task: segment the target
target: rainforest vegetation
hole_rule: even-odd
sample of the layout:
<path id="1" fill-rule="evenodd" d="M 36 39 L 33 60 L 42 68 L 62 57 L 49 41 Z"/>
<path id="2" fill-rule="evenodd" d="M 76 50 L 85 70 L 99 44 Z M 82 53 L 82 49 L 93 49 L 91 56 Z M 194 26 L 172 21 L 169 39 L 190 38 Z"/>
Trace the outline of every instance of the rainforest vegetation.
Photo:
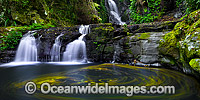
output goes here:
<path id="1" fill-rule="evenodd" d="M 83 24 L 95 24 L 110 23 L 110 12 L 108 11 L 108 7 L 107 0 L 0 0 L 0 46 L 2 52 L 8 50 L 12 49 L 16 49 L 19 42 L 22 37 L 26 32 L 30 30 L 47 29 L 51 27 L 70 27 Z M 199 43 L 200 22 L 199 18 L 200 10 L 200 0 L 114 0 L 116 3 L 119 9 L 120 16 L 125 23 L 122 27 L 129 37 L 133 35 L 128 29 L 131 25 L 141 24 L 150 24 L 166 22 L 172 22 L 176 21 L 178 23 L 170 33 L 167 33 L 161 42 L 160 48 L 163 55 L 167 55 L 176 59 L 179 63 L 183 63 L 186 65 L 192 66 L 195 70 L 199 71 L 200 69 L 199 64 L 198 66 L 200 56 Z M 97 45 L 101 46 L 102 45 L 94 41 Z M 109 26 L 110 28 L 114 30 L 113 26 Z M 149 37 L 144 34 L 142 35 L 145 37 Z"/>

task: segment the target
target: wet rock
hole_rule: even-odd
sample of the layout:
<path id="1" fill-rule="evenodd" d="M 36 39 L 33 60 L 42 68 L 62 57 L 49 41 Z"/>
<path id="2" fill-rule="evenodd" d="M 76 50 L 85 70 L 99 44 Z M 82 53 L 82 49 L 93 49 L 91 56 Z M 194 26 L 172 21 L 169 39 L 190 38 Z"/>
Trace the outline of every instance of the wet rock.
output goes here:
<path id="1" fill-rule="evenodd" d="M 147 33 L 137 33 L 133 36 L 130 37 L 131 50 L 133 54 L 136 57 L 134 58 L 139 60 L 139 61 L 147 64 L 150 63 L 160 62 L 160 56 L 158 48 L 159 46 L 159 42 L 162 37 L 167 33 L 169 32 L 149 32 Z M 145 37 L 141 34 L 145 34 L 146 37 Z"/>
<path id="2" fill-rule="evenodd" d="M 2 52 L 1 50 L 0 55 L 1 53 L 0 58 L 0 63 L 7 63 L 13 61 L 14 61 L 16 51 L 14 50 L 7 50 Z"/>
<path id="3" fill-rule="evenodd" d="M 175 18 L 179 18 L 182 17 L 183 13 L 182 15 L 182 12 L 176 12 L 174 16 Z"/>

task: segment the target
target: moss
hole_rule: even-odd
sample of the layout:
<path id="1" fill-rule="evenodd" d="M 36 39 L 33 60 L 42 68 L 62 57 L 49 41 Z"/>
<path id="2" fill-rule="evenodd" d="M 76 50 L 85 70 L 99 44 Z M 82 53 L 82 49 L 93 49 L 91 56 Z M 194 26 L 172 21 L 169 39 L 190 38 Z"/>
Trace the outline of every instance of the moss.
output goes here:
<path id="1" fill-rule="evenodd" d="M 150 37 L 150 33 L 138 33 L 136 36 L 135 34 L 133 38 L 138 39 L 148 39 Z M 129 35 L 129 34 L 128 33 L 128 35 Z"/>
<path id="2" fill-rule="evenodd" d="M 148 39 L 150 37 L 150 33 L 143 33 L 137 38 L 142 39 Z"/>
<path id="3" fill-rule="evenodd" d="M 160 50 L 164 55 L 168 55 L 173 57 L 179 62 L 183 64 L 184 67 L 185 63 L 189 63 L 191 59 L 194 59 L 194 57 L 200 57 L 200 50 L 199 52 L 200 47 L 199 43 L 200 37 L 199 39 L 200 35 L 199 33 L 200 27 L 200 10 L 197 10 L 186 16 L 184 16 L 184 20 L 176 24 L 173 30 L 165 35 L 163 39 L 164 40 L 160 42 Z"/>
<path id="4" fill-rule="evenodd" d="M 166 27 L 170 29 L 173 29 L 174 25 L 174 23 L 173 25 L 174 21 L 166 21 L 159 26 L 157 27 L 159 28 Z"/>
<path id="5" fill-rule="evenodd" d="M 196 59 L 192 59 L 189 63 L 192 68 L 197 71 L 200 72 L 200 58 L 194 58 Z"/>
<path id="6" fill-rule="evenodd" d="M 196 28 L 200 27 L 200 18 L 199 20 L 192 24 L 191 28 L 190 26 L 189 29 L 188 28 L 187 33 L 192 33 L 196 32 Z"/>
<path id="7" fill-rule="evenodd" d="M 177 51 L 176 53 L 177 49 L 177 40 L 175 31 L 172 31 L 168 33 L 164 36 L 163 40 L 164 38 L 164 41 L 161 41 L 160 45 L 160 49 L 161 47 L 163 51 L 161 52 L 164 53 L 166 55 L 170 55 L 174 57 L 175 58 L 177 58 Z"/>
<path id="8" fill-rule="evenodd" d="M 115 30 L 114 27 L 113 27 L 109 25 L 109 26 L 104 27 L 102 26 L 95 28 L 96 31 L 100 30 L 103 31 L 114 31 Z"/>
<path id="9" fill-rule="evenodd" d="M 111 26 L 112 26 L 112 23 L 104 23 L 104 25 Z"/>

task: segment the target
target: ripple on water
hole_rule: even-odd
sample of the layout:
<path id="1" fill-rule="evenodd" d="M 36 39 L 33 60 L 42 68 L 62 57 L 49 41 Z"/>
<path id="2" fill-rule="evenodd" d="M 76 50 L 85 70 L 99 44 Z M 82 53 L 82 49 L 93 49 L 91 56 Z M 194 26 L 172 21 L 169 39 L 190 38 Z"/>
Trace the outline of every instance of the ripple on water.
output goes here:
<path id="1" fill-rule="evenodd" d="M 107 99 L 132 99 L 147 100 L 152 99 L 150 100 L 171 99 L 178 100 L 199 99 L 199 83 L 194 79 L 179 72 L 171 70 L 166 69 L 154 68 L 138 67 L 126 65 L 118 64 L 100 64 L 102 65 L 91 66 L 78 69 L 70 71 L 64 71 L 62 72 L 43 75 L 31 80 L 20 82 L 13 83 L 15 87 L 19 88 L 19 90 L 23 90 L 23 87 L 26 82 L 31 81 L 35 82 L 40 89 L 40 85 L 45 82 L 49 82 L 52 85 L 85 85 L 85 86 L 89 83 L 93 84 L 98 83 L 104 85 L 106 82 L 110 85 L 118 85 L 149 86 L 175 86 L 176 92 L 175 94 L 155 94 L 151 95 L 143 94 L 137 94 L 130 97 L 126 97 L 126 95 L 115 95 L 111 94 L 103 95 L 50 95 L 52 94 L 46 95 L 42 94 L 38 92 L 38 93 L 34 94 L 34 97 L 38 98 L 49 99 L 47 98 L 60 99 L 78 99 L 82 98 L 87 99 L 100 99 L 98 100 Z"/>

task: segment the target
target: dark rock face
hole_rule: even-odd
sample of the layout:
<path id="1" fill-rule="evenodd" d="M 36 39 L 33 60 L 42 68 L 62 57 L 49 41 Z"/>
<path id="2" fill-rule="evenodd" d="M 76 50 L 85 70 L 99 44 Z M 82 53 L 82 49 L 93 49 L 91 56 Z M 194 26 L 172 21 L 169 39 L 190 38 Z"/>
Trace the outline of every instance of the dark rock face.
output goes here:
<path id="1" fill-rule="evenodd" d="M 38 31 L 38 36 L 41 36 L 42 35 L 38 44 L 38 51 L 39 61 L 45 61 L 43 62 L 50 61 L 50 55 L 51 49 L 53 45 L 55 42 L 56 37 L 61 34 L 65 34 L 60 38 L 62 43 L 61 48 L 61 52 L 62 54 L 65 50 L 66 45 L 76 39 L 81 35 L 78 31 L 78 26 L 74 27 L 64 27 L 52 28 Z"/>
<path id="2" fill-rule="evenodd" d="M 87 53 L 88 59 L 90 61 L 97 62 L 101 61 L 105 62 L 109 62 L 112 61 L 113 55 L 113 42 L 112 38 L 114 37 L 114 33 L 113 32 L 115 29 L 112 24 L 100 24 L 98 25 L 92 25 L 90 26 L 91 30 L 91 33 L 87 35 L 86 36 Z"/>
<path id="3" fill-rule="evenodd" d="M 0 52 L 0 64 L 3 63 L 7 63 L 13 61 L 14 61 L 14 59 L 16 51 L 14 50 L 6 50 L 8 51 Z"/>

